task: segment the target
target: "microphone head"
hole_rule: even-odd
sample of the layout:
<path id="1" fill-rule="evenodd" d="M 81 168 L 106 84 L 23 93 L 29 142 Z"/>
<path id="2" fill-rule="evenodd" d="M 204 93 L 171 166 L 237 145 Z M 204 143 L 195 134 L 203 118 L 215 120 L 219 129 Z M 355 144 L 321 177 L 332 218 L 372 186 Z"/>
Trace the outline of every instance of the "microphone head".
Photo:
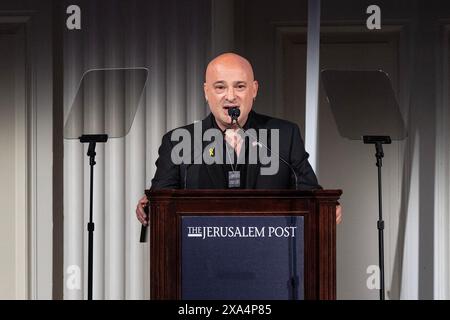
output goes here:
<path id="1" fill-rule="evenodd" d="M 235 107 L 228 109 L 228 114 L 232 119 L 232 121 L 237 120 L 240 115 L 240 111 L 239 108 Z"/>

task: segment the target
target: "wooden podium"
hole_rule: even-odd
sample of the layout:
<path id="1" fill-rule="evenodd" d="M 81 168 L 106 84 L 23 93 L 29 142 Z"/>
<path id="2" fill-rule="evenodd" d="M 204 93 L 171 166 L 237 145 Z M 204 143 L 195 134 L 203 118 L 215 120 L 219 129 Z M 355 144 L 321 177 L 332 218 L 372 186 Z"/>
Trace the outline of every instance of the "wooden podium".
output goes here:
<path id="1" fill-rule="evenodd" d="M 302 217 L 303 254 L 302 259 L 303 267 L 303 299 L 336 299 L 336 225 L 335 212 L 336 204 L 342 192 L 338 190 L 299 191 L 293 190 L 159 190 L 151 191 L 147 190 L 146 194 L 150 201 L 150 258 L 151 299 L 182 299 L 182 257 L 181 248 L 182 234 L 181 229 L 183 217 L 233 217 L 241 219 L 245 217 Z"/>

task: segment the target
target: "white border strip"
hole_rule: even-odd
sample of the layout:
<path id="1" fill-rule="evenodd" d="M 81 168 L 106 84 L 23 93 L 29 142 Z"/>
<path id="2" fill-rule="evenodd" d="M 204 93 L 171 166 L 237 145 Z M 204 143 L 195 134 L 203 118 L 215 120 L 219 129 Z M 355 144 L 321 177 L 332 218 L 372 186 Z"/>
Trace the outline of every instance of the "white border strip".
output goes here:
<path id="1" fill-rule="evenodd" d="M 449 280 L 450 258 L 449 251 L 450 243 L 448 230 L 450 226 L 449 209 L 449 172 L 450 148 L 448 144 L 450 133 L 450 129 L 448 122 L 450 117 L 449 112 L 448 86 L 449 68 L 449 47 L 450 25 L 446 23 L 442 26 L 440 39 L 441 45 L 439 46 L 441 54 L 436 65 L 437 77 L 437 90 L 436 131 L 435 196 L 435 217 L 434 226 L 435 230 L 434 239 L 434 299 L 445 300 L 450 298 L 450 287 Z"/>
<path id="2" fill-rule="evenodd" d="M 320 62 L 320 13 L 321 9 L 320 0 L 308 0 L 308 19 L 307 42 L 307 57 L 306 80 L 306 98 L 305 121 L 305 149 L 309 152 L 310 156 L 309 161 L 313 169 L 317 174 L 317 143 L 318 111 L 319 80 Z"/>

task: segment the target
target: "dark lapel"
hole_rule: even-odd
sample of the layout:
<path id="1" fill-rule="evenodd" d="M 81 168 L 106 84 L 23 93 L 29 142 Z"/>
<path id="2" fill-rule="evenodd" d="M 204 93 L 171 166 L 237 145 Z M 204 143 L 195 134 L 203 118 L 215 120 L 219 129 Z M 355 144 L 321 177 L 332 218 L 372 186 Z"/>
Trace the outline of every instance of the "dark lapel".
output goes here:
<path id="1" fill-rule="evenodd" d="M 247 166 L 246 189 L 254 189 L 256 185 L 258 177 L 260 173 L 260 166 L 259 155 L 257 164 L 250 164 Z M 254 129 L 258 135 L 258 129 L 262 128 L 262 124 L 258 120 L 258 115 L 253 110 L 249 115 L 249 124 L 248 129 Z M 256 152 L 256 154 L 259 154 L 258 147 L 255 142 L 257 142 L 253 138 L 249 138 L 249 152 Z M 250 151 L 251 148 L 254 151 Z"/>
<path id="2" fill-rule="evenodd" d="M 222 166 L 218 164 L 207 165 L 205 164 L 206 167 L 211 180 L 215 188 L 222 189 L 226 188 L 226 183 L 224 175 Z M 214 121 L 212 113 L 202 121 L 202 131 L 203 151 L 208 152 L 207 147 L 211 142 L 209 141 L 203 141 L 203 135 L 206 130 L 214 127 L 213 121 Z"/>

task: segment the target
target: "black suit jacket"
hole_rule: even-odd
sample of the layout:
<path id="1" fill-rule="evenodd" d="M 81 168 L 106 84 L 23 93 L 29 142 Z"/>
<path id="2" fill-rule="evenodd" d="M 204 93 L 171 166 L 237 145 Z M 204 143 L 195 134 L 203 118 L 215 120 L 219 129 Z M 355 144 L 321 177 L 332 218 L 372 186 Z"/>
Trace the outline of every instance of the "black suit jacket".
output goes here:
<path id="1" fill-rule="evenodd" d="M 280 157 L 289 163 L 291 168 L 280 159 L 279 164 L 279 171 L 274 175 L 260 175 L 261 163 L 248 165 L 246 177 L 246 189 L 295 189 L 295 179 L 292 171 L 295 170 L 297 177 L 297 189 L 320 189 L 316 176 L 308 161 L 309 155 L 305 150 L 298 126 L 291 122 L 259 114 L 251 110 L 248 120 L 248 127 L 256 130 L 261 129 L 279 129 L 279 136 L 280 142 L 279 153 Z M 222 165 L 218 164 L 208 165 L 204 163 L 200 164 L 185 164 L 175 165 L 171 159 L 172 148 L 179 142 L 170 140 L 173 130 L 164 135 L 159 150 L 159 157 L 156 162 L 157 169 L 150 189 L 176 189 L 180 188 L 199 189 L 226 189 L 227 185 Z M 202 137 L 205 130 L 215 127 L 215 120 L 211 112 L 202 122 Z M 191 133 L 193 147 L 194 124 L 182 127 Z M 202 152 L 211 142 L 207 141 L 202 143 Z M 258 148 L 250 143 L 248 148 Z M 267 146 L 272 149 L 269 139 Z M 193 149 L 191 160 L 194 155 Z"/>

